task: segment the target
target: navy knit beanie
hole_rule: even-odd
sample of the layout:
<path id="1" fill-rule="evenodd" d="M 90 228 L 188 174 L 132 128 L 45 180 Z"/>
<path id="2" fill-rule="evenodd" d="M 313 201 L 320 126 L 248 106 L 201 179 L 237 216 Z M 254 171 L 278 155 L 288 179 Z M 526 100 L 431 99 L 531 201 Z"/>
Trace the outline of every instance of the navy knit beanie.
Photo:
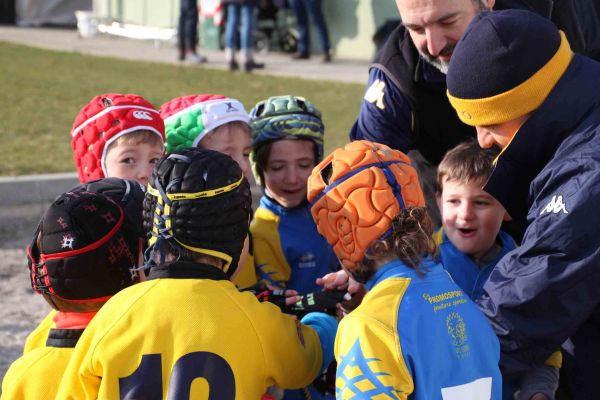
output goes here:
<path id="1" fill-rule="evenodd" d="M 564 34 L 558 30 L 551 21 L 534 13 L 522 10 L 507 10 L 503 11 L 483 12 L 474 18 L 454 50 L 449 66 L 447 77 L 448 96 L 460 119 L 468 125 L 479 126 L 503 123 L 525 115 L 539 107 L 568 67 L 573 55 Z"/>

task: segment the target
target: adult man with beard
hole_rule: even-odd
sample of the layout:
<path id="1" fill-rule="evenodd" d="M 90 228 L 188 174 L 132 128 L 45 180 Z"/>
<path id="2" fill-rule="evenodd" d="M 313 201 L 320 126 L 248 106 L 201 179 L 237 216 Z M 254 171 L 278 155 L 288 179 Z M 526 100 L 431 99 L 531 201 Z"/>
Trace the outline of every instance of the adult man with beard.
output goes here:
<path id="1" fill-rule="evenodd" d="M 413 160 L 413 164 L 418 170 L 429 213 L 435 226 L 440 226 L 439 212 L 435 203 L 435 185 L 437 173 L 437 166 L 447 151 L 466 139 L 475 136 L 474 129 L 462 123 L 457 117 L 446 97 L 446 72 L 454 47 L 475 15 L 484 10 L 511 8 L 524 8 L 538 13 L 550 19 L 565 32 L 574 51 L 594 55 L 594 47 L 600 48 L 600 35 L 594 31 L 598 25 L 600 8 L 594 5 L 594 0 L 582 0 L 576 5 L 569 1 L 554 8 L 552 0 L 396 0 L 396 4 L 403 22 L 391 35 L 377 55 L 369 73 L 368 88 L 363 99 L 358 117 L 350 133 L 350 140 L 364 139 L 385 144 L 408 154 Z"/>

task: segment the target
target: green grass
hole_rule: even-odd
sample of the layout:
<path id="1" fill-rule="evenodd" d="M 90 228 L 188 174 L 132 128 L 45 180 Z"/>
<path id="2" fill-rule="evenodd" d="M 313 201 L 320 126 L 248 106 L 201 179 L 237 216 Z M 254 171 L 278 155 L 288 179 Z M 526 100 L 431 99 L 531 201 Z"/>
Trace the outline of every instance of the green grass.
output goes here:
<path id="1" fill-rule="evenodd" d="M 74 120 L 81 107 L 96 95 L 108 92 L 135 93 L 143 96 L 158 107 L 164 102 L 181 95 L 204 93 L 219 93 L 240 99 L 248 110 L 258 101 L 274 95 L 291 94 L 303 96 L 312 101 L 322 111 L 326 128 L 326 150 L 329 151 L 346 143 L 349 131 L 357 114 L 364 89 L 363 85 L 244 74 L 143 62 L 136 62 L 117 59 L 43 50 L 4 42 L 0 43 L 0 175 L 18 175 L 40 173 L 75 171 L 70 144 L 70 131 Z"/>

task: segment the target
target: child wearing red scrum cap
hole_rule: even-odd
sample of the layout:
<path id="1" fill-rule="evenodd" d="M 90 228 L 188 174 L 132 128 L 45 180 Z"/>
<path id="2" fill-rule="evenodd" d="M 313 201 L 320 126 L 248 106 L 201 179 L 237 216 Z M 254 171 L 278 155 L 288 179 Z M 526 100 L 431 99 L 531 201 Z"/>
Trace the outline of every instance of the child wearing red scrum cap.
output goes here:
<path id="1" fill-rule="evenodd" d="M 114 177 L 135 180 L 145 185 L 152 171 L 153 165 L 164 153 L 165 134 L 163 121 L 157 109 L 150 103 L 140 96 L 132 94 L 107 93 L 95 97 L 83 107 L 74 122 L 71 134 L 71 142 L 80 182 L 85 182 L 106 177 Z"/>
<path id="2" fill-rule="evenodd" d="M 57 198 L 44 214 L 28 249 L 30 278 L 33 289 L 42 296 L 56 311 L 53 318 L 55 326 L 45 332 L 45 345 L 29 351 L 11 365 L 2 382 L 2 398 L 13 399 L 32 399 L 55 398 L 61 379 L 74 348 L 87 325 L 107 300 L 118 291 L 137 282 L 136 264 L 141 264 L 145 236 L 142 225 L 142 203 L 144 192 L 140 186 L 134 182 L 111 178 L 79 186 Z"/>
<path id="3" fill-rule="evenodd" d="M 242 170 L 246 178 L 250 180 L 252 175 L 249 160 L 249 156 L 251 149 L 251 136 L 250 119 L 242 103 L 238 100 L 217 94 L 198 94 L 174 98 L 160 107 L 160 114 L 164 120 L 166 136 L 166 152 L 170 153 L 183 148 L 196 147 L 220 152 L 228 155 L 236 161 Z"/>

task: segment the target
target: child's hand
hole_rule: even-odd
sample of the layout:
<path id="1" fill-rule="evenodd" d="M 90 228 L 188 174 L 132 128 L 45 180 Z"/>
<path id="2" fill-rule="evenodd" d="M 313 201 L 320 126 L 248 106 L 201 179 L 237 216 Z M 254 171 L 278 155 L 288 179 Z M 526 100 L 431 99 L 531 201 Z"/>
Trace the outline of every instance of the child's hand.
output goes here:
<path id="1" fill-rule="evenodd" d="M 299 294 L 296 290 L 288 289 L 287 288 L 284 292 L 285 300 L 285 304 L 286 306 L 290 306 L 296 303 L 301 300 L 302 297 Z M 271 290 L 273 290 L 272 287 Z"/>
<path id="2" fill-rule="evenodd" d="M 301 298 L 295 290 L 287 289 L 287 290 L 275 288 L 271 285 L 260 282 L 252 286 L 241 290 L 244 291 L 249 291 L 253 293 L 260 302 L 268 301 L 278 306 L 284 313 L 289 305 L 290 306 L 301 300 Z"/>
<path id="3" fill-rule="evenodd" d="M 295 303 L 295 304 L 288 308 L 288 311 L 300 317 L 301 317 L 311 312 L 322 312 L 333 316 L 337 316 L 340 304 L 346 297 L 350 298 L 345 291 L 322 291 L 320 292 L 308 293 L 308 294 L 301 296 L 301 300 Z"/>
<path id="4" fill-rule="evenodd" d="M 343 270 L 341 270 L 336 272 L 330 273 L 316 280 L 317 285 L 323 286 L 325 290 L 342 291 L 348 289 L 349 277 L 347 273 Z"/>
<path id="5" fill-rule="evenodd" d="M 323 277 L 316 280 L 316 284 L 323 286 L 325 291 L 346 291 L 347 295 L 340 304 L 339 310 L 340 308 L 341 313 L 340 317 L 348 313 L 357 307 L 361 302 L 366 292 L 363 285 L 357 282 L 349 276 L 345 270 L 341 270 L 336 272 L 328 274 Z"/>

